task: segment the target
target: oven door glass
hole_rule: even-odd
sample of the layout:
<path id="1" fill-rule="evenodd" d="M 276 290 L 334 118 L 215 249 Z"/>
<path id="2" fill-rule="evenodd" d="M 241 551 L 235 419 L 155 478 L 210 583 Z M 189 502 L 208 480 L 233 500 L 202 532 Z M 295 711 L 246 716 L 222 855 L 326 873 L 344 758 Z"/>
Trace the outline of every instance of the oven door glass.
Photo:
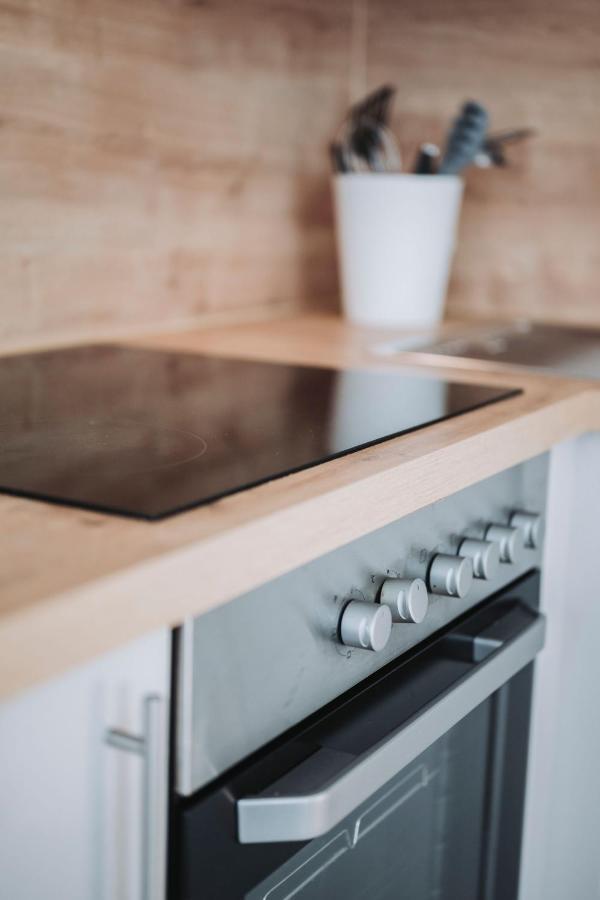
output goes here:
<path id="1" fill-rule="evenodd" d="M 297 729 L 174 811 L 174 859 L 172 896 L 181 900 L 364 900 L 498 900 L 517 896 L 533 666 L 532 661 L 543 643 L 544 621 L 536 610 L 539 579 L 537 572 L 437 637 L 409 658 L 398 661 Z"/>
<path id="2" fill-rule="evenodd" d="M 520 816 L 511 819 L 511 834 L 503 834 L 503 846 L 499 845 L 502 829 L 490 827 L 502 809 L 492 810 L 494 779 L 500 779 L 504 763 L 496 746 L 502 732 L 506 735 L 508 709 L 516 710 L 506 693 L 527 696 L 530 678 L 528 673 L 518 676 L 499 693 L 473 711 L 324 837 L 312 841 L 260 884 L 245 894 L 248 900 L 327 900 L 338 897 L 353 900 L 439 900 L 443 898 L 477 899 L 516 897 L 520 839 Z M 505 791 L 518 790 L 524 771 L 521 765 L 518 772 L 509 768 L 512 785 L 506 784 Z M 525 751 L 521 734 L 520 750 Z"/>

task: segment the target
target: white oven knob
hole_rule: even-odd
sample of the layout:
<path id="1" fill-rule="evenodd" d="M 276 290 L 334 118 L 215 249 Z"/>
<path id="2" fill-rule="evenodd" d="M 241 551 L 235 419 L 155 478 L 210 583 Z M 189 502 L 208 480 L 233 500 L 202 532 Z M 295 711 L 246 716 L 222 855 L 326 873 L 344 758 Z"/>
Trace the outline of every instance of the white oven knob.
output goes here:
<path id="1" fill-rule="evenodd" d="M 524 547 L 524 539 L 523 532 L 518 528 L 494 524 L 490 524 L 487 528 L 485 534 L 486 541 L 497 542 L 499 545 L 501 563 L 517 563 L 521 559 Z"/>
<path id="2" fill-rule="evenodd" d="M 342 613 L 340 624 L 340 634 L 341 640 L 344 645 L 380 652 L 387 644 L 391 635 L 392 621 L 392 615 L 388 606 L 365 601 L 353 600 L 348 603 Z"/>
<path id="3" fill-rule="evenodd" d="M 543 533 L 543 520 L 541 515 L 539 514 L 522 511 L 515 511 L 510 518 L 510 525 L 521 530 L 523 533 L 525 545 L 530 548 L 536 548 L 541 544 Z"/>
<path id="4" fill-rule="evenodd" d="M 429 586 L 432 593 L 461 598 L 465 598 L 471 588 L 473 577 L 473 567 L 471 559 L 442 554 L 438 554 L 433 558 L 429 572 Z"/>
<path id="5" fill-rule="evenodd" d="M 473 571 L 474 577 L 487 580 L 495 578 L 498 572 L 500 560 L 500 551 L 498 542 L 494 542 L 465 538 L 460 545 L 458 552 L 459 556 L 471 558 L 473 566 Z"/>
<path id="6" fill-rule="evenodd" d="M 425 582 L 419 578 L 414 579 L 387 579 L 382 585 L 380 597 L 380 603 L 388 606 L 391 612 L 393 623 L 421 623 L 427 615 L 429 600 Z"/>

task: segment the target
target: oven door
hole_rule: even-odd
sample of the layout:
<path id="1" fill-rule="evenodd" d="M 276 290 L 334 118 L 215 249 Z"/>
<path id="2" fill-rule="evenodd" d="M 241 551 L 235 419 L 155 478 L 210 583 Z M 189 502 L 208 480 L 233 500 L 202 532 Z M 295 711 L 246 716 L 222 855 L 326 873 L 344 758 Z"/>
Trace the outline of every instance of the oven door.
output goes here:
<path id="1" fill-rule="evenodd" d="M 538 612 L 539 574 L 533 573 L 370 679 L 190 799 L 175 801 L 171 895 L 179 900 L 330 900 L 336 896 L 351 900 L 423 900 L 445 898 L 496 900 L 517 896 L 533 662 L 544 641 L 544 618 Z"/>

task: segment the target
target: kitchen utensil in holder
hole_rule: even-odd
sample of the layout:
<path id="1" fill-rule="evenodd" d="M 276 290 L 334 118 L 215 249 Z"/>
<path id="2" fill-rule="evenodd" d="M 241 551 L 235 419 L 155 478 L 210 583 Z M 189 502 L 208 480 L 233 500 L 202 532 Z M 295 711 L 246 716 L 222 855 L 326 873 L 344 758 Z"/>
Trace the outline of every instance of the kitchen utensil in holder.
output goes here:
<path id="1" fill-rule="evenodd" d="M 372 174 L 353 173 L 334 176 L 334 189 L 338 253 L 344 314 L 351 320 L 364 325 L 416 328 L 431 326 L 441 321 L 454 248 L 464 183 L 458 175 Z"/>

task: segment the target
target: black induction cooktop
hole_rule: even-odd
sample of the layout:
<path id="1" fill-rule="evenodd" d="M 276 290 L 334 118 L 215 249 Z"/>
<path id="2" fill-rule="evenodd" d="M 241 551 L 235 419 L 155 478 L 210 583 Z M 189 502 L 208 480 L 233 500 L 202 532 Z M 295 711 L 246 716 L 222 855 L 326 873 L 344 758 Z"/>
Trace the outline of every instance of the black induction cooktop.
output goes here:
<path id="1" fill-rule="evenodd" d="M 7 493 L 147 519 L 157 519 L 294 472 L 519 393 L 515 391 L 386 373 L 294 366 L 125 347 L 97 345 L 9 357 L 0 360 L 0 490 Z"/>

